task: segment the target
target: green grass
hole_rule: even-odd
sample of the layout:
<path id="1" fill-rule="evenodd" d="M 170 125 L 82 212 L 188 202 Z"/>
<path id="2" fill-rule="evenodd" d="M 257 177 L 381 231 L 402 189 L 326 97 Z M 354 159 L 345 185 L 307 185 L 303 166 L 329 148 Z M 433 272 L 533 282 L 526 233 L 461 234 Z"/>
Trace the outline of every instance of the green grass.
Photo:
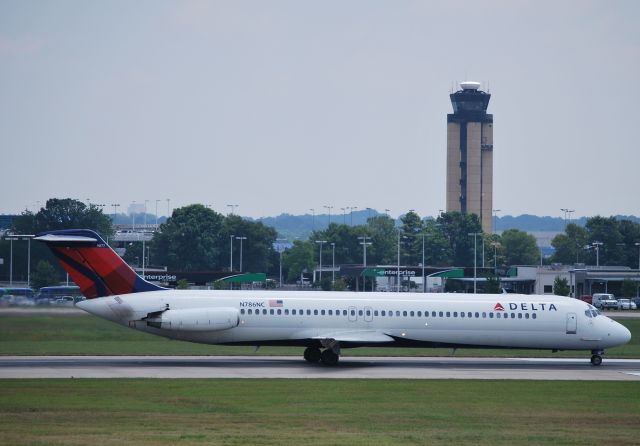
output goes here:
<path id="1" fill-rule="evenodd" d="M 0 380 L 0 445 L 159 445 L 168 444 L 191 445 L 343 445 L 427 444 L 440 445 L 463 444 L 485 445 L 546 444 L 572 445 L 638 444 L 638 423 L 640 408 L 637 382 L 620 382 L 357 380 Z"/>
<path id="2" fill-rule="evenodd" d="M 253 347 L 219 346 L 197 344 L 170 340 L 126 328 L 93 316 L 81 314 L 75 315 L 63 314 L 59 315 L 0 315 L 0 355 L 252 355 L 302 355 L 302 348 L 284 347 L 262 347 L 256 354 Z M 448 349 L 408 348 L 360 348 L 343 350 L 344 356 L 449 356 L 452 352 Z M 588 357 L 588 352 L 559 352 L 554 354 L 549 351 L 527 350 L 505 350 L 461 349 L 456 352 L 456 356 L 549 356 Z M 640 358 L 640 319 L 623 319 L 619 320 L 633 332 L 630 344 L 606 351 L 606 357 L 633 358 Z"/>

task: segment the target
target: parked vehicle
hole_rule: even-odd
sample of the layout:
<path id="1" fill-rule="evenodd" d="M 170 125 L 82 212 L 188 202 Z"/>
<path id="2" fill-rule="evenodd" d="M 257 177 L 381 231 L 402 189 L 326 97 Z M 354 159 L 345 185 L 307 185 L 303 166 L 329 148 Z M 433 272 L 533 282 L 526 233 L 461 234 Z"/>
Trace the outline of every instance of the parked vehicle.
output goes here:
<path id="1" fill-rule="evenodd" d="M 596 308 L 601 309 L 618 309 L 618 303 L 613 294 L 607 293 L 594 293 L 592 297 L 592 303 Z"/>
<path id="2" fill-rule="evenodd" d="M 584 301 L 584 302 L 593 305 L 592 298 L 593 300 L 592 295 L 582 295 L 581 297 L 580 295 L 580 300 Z"/>
<path id="3" fill-rule="evenodd" d="M 620 310 L 633 310 L 637 309 L 636 304 L 632 301 L 630 299 L 622 298 L 617 300 L 618 304 L 617 309 Z"/>

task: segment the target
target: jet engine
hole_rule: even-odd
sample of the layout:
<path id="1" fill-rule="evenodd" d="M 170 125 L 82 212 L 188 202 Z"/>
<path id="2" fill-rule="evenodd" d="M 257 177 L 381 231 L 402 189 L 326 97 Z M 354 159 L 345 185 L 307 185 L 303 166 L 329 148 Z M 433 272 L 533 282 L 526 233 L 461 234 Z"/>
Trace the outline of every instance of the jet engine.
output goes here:
<path id="1" fill-rule="evenodd" d="M 144 319 L 148 326 L 166 330 L 179 331 L 217 331 L 230 329 L 239 325 L 239 317 L 238 310 L 234 308 L 194 308 L 192 309 L 171 309 L 163 311 L 151 313 Z"/>

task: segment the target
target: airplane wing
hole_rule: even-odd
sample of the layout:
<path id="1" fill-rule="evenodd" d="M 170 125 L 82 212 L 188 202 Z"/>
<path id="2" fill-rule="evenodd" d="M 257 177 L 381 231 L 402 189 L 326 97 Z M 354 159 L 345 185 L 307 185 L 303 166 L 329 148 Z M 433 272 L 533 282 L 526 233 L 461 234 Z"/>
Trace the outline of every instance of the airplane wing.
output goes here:
<path id="1" fill-rule="evenodd" d="M 385 343 L 394 342 L 393 338 L 379 331 L 371 330 L 352 330 L 348 331 L 337 331 L 322 333 L 311 338 L 325 342 L 329 342 L 362 343 Z"/>

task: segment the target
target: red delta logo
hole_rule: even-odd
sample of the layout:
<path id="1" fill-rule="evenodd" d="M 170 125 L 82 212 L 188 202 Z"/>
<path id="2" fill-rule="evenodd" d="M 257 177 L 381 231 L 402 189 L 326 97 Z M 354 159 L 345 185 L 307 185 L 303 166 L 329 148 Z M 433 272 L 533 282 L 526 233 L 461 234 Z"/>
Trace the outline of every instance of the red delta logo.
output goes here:
<path id="1" fill-rule="evenodd" d="M 494 305 L 494 311 L 504 311 L 504 307 L 499 303 L 496 303 L 495 307 Z"/>

